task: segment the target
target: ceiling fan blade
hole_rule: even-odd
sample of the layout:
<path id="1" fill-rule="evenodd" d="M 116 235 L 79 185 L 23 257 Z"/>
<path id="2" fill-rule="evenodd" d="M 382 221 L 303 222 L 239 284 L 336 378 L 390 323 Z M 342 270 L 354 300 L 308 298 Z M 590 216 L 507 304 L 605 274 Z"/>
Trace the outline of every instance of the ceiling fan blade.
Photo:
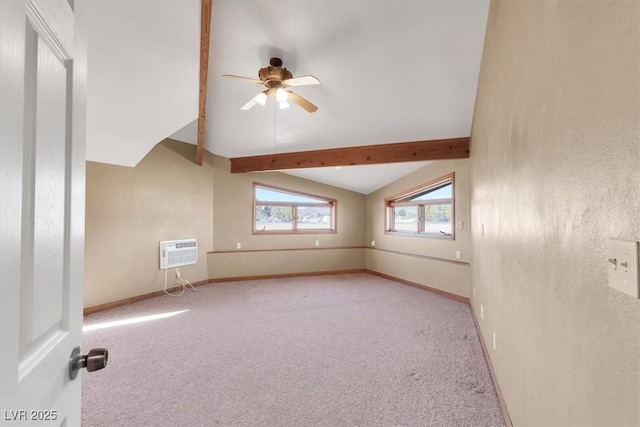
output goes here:
<path id="1" fill-rule="evenodd" d="M 253 98 L 240 108 L 240 109 L 244 111 L 248 110 L 252 108 L 257 104 L 263 105 L 264 107 L 267 97 L 267 90 L 264 91 L 259 93 L 255 96 Z"/>
<path id="2" fill-rule="evenodd" d="M 262 84 L 262 81 L 259 80 L 241 76 L 234 75 L 224 74 L 223 73 L 222 77 L 232 78 L 234 79 L 247 81 L 255 83 Z"/>
<path id="3" fill-rule="evenodd" d="M 257 97 L 254 97 L 241 107 L 240 109 L 244 111 L 249 110 L 255 106 L 258 102 L 256 98 Z"/>
<path id="4" fill-rule="evenodd" d="M 318 108 L 318 107 L 299 95 L 293 92 L 289 91 L 288 92 L 288 99 L 295 103 L 304 109 L 308 112 L 311 113 L 315 112 Z"/>
<path id="5" fill-rule="evenodd" d="M 316 85 L 321 83 L 316 77 L 309 75 L 306 76 L 304 76 L 287 79 L 282 81 L 284 85 L 293 87 L 297 86 L 310 85 Z"/>

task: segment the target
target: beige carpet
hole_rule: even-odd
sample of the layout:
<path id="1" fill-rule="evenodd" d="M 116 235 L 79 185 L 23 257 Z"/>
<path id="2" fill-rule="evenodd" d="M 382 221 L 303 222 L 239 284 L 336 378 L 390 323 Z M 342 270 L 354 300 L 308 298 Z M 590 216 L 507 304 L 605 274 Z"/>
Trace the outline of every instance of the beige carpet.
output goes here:
<path id="1" fill-rule="evenodd" d="M 406 425 L 433 426 L 500 426 L 504 424 L 468 306 L 425 291 L 367 274 L 342 275 L 220 283 L 203 286 L 180 297 L 163 296 L 85 317 L 85 326 L 100 327 L 109 322 L 170 313 L 170 317 L 92 330 L 84 332 L 84 349 L 107 347 L 110 352 L 109 366 L 101 371 L 83 374 L 83 426 L 383 426 Z"/>

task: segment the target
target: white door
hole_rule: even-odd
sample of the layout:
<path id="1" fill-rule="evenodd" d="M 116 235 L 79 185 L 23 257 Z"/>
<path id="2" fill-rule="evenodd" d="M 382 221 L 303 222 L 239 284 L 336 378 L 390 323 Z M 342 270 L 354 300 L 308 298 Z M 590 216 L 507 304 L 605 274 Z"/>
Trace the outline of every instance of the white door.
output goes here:
<path id="1" fill-rule="evenodd" d="M 86 40 L 81 2 L 70 0 L 0 0 L 0 133 L 0 263 L 1 285 L 0 289 L 1 425 L 80 425 L 81 380 L 69 378 L 69 359 L 74 347 L 81 345 L 84 217 L 85 143 L 84 136 L 86 56 Z"/>

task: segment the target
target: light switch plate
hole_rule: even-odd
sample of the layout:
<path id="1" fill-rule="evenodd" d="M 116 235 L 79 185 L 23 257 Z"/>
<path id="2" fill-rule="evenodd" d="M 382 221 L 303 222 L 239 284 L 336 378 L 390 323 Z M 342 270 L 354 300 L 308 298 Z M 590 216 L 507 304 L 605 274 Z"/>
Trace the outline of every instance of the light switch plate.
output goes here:
<path id="1" fill-rule="evenodd" d="M 615 239 L 609 239 L 608 266 L 608 272 L 609 286 L 613 288 L 626 293 L 636 298 L 640 298 L 640 283 L 638 277 L 638 242 Z"/>

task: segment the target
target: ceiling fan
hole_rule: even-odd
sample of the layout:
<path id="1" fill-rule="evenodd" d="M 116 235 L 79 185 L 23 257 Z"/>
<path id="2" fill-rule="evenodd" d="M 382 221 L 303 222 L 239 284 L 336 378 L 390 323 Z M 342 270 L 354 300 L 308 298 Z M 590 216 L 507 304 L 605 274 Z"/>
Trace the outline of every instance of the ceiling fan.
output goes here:
<path id="1" fill-rule="evenodd" d="M 316 111 L 318 107 L 301 96 L 287 89 L 289 87 L 320 84 L 319 80 L 313 76 L 309 75 L 294 78 L 290 71 L 282 66 L 282 59 L 274 57 L 270 59 L 269 66 L 260 69 L 258 73 L 259 79 L 254 79 L 235 75 L 223 74 L 222 77 L 232 78 L 247 81 L 254 83 L 263 84 L 267 89 L 258 94 L 240 108 L 243 110 L 248 110 L 259 104 L 264 106 L 269 95 L 278 101 L 280 110 L 289 107 L 289 100 L 311 113 Z"/>

